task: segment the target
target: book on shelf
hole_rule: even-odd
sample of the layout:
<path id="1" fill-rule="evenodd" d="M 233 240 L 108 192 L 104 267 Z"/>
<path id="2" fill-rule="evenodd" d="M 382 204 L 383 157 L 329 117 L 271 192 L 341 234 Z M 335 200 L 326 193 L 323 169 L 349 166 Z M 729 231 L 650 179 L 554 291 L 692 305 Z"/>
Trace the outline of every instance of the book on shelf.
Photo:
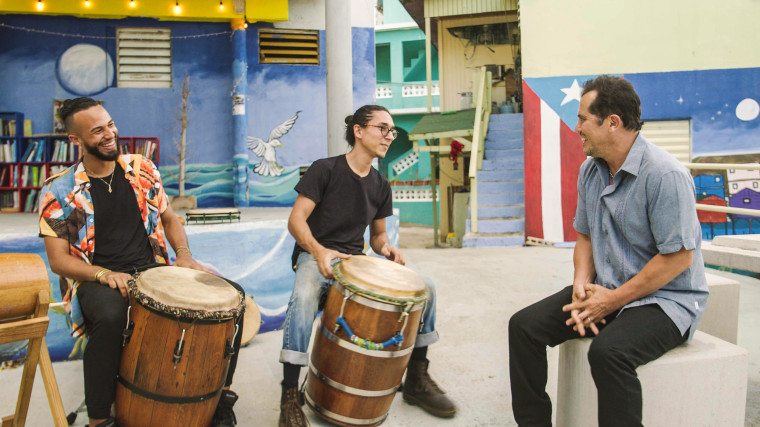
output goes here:
<path id="1" fill-rule="evenodd" d="M 38 190 L 34 189 L 29 192 L 27 196 L 25 205 L 24 212 L 33 212 L 37 211 L 37 207 L 38 203 L 37 201 L 38 195 Z"/>
<path id="2" fill-rule="evenodd" d="M 1 168 L 0 169 L 0 187 L 7 186 L 6 183 L 5 179 L 7 174 L 10 169 L 9 167 L 3 167 Z"/>
<path id="3" fill-rule="evenodd" d="M 15 151 L 15 146 L 16 148 L 15 142 L 9 142 L 7 141 L 2 143 L 2 162 L 16 162 Z"/>

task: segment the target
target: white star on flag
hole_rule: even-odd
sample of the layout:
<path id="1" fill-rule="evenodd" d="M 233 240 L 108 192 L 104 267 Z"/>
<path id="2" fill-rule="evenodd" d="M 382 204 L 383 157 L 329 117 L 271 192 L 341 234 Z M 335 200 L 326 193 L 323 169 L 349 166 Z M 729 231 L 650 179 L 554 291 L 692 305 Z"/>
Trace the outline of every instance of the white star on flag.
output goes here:
<path id="1" fill-rule="evenodd" d="M 577 79 L 574 79 L 572 85 L 568 88 L 562 88 L 561 91 L 566 94 L 563 100 L 562 99 L 561 106 L 562 106 L 569 102 L 573 100 L 580 101 L 581 97 L 581 88 L 578 83 Z"/>

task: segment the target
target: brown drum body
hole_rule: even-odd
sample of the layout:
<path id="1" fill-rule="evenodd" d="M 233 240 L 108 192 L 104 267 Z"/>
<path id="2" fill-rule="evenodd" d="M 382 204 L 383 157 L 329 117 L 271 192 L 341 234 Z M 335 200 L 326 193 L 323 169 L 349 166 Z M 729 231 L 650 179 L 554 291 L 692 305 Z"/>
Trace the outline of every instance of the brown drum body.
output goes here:
<path id="1" fill-rule="evenodd" d="M 384 421 L 407 366 L 414 345 L 426 296 L 424 281 L 411 271 L 403 267 L 403 279 L 412 281 L 411 287 L 415 289 L 411 299 L 402 297 L 398 300 L 387 295 L 396 293 L 392 290 L 382 288 L 382 281 L 395 279 L 393 274 L 377 278 L 379 287 L 353 282 L 348 270 L 366 267 L 366 263 L 383 268 L 395 269 L 390 261 L 362 256 L 356 256 L 340 263 L 334 269 L 336 280 L 329 293 L 315 338 L 306 382 L 305 399 L 309 406 L 321 417 L 337 425 L 350 426 L 374 426 Z M 372 350 L 353 344 L 343 328 L 335 332 L 336 320 L 343 306 L 343 315 L 354 335 L 378 343 L 382 343 L 395 335 L 403 327 L 404 340 L 400 346 L 392 345 L 381 350 Z M 398 321 L 405 309 L 409 311 L 406 323 Z M 343 305 L 345 295 L 350 297 Z M 345 276 L 339 275 L 341 267 Z M 370 288 L 369 294 L 361 294 Z"/>
<path id="2" fill-rule="evenodd" d="M 130 308 L 129 319 L 134 325 L 132 336 L 123 348 L 116 394 L 116 414 L 119 425 L 127 427 L 136 426 L 194 426 L 207 427 L 213 417 L 227 373 L 229 362 L 226 346 L 231 345 L 235 331 L 234 317 L 210 318 L 197 318 L 192 311 L 170 308 L 160 310 L 135 296 L 130 287 Z M 181 359 L 175 364 L 175 350 L 185 328 Z M 173 269 L 179 267 L 160 267 L 147 271 Z"/>

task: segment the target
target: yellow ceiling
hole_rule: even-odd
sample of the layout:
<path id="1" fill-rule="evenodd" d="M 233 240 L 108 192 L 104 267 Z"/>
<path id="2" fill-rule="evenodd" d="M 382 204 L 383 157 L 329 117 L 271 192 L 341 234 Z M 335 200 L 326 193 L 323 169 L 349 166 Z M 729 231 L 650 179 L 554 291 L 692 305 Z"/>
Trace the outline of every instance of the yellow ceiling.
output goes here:
<path id="1" fill-rule="evenodd" d="M 0 0 L 0 13 L 12 13 L 77 16 L 77 17 L 118 19 L 126 17 L 149 17 L 164 20 L 217 21 L 228 21 L 234 18 L 244 18 L 249 22 L 265 21 L 276 22 L 288 20 L 288 0 L 245 0 L 245 14 L 234 13 L 234 0 Z"/>

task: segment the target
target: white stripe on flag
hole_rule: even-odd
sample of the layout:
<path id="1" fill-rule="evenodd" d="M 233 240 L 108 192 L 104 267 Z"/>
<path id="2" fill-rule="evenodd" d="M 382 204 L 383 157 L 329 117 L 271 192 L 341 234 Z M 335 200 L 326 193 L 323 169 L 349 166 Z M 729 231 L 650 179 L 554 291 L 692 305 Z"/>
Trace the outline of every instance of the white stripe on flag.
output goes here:
<path id="1" fill-rule="evenodd" d="M 540 109 L 541 125 L 541 179 L 543 238 L 548 241 L 555 242 L 564 242 L 562 211 L 561 178 L 560 126 L 560 117 L 541 99 Z"/>

